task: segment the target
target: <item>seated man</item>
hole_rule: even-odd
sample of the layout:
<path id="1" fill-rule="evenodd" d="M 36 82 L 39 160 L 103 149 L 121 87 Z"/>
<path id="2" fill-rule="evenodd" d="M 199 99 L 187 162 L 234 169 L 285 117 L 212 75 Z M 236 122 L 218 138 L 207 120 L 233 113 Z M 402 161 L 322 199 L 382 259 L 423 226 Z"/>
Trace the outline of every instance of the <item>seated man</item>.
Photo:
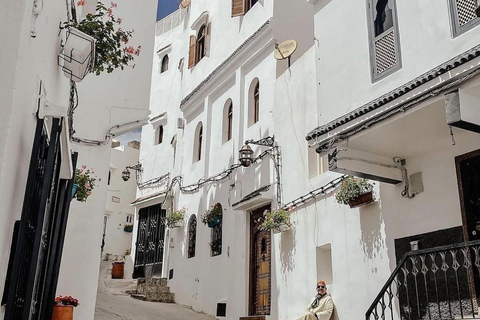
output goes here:
<path id="1" fill-rule="evenodd" d="M 334 310 L 334 306 L 333 301 L 331 297 L 327 292 L 326 284 L 323 280 L 317 281 L 317 295 L 313 298 L 308 306 L 305 314 L 297 318 L 296 320 L 329 320 L 332 316 Z"/>

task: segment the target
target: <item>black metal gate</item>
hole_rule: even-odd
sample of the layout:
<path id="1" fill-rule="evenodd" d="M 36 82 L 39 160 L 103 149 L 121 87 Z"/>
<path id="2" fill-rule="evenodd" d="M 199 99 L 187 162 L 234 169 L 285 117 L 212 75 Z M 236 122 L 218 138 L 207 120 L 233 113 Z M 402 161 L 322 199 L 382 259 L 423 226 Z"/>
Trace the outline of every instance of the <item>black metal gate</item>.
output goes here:
<path id="1" fill-rule="evenodd" d="M 23 207 L 20 221 L 16 223 L 5 287 L 1 305 L 6 305 L 5 319 L 23 320 L 50 319 L 52 312 L 57 284 L 64 239 L 73 183 L 73 179 L 60 179 L 60 168 L 62 160 L 60 150 L 61 119 L 53 118 L 47 135 L 46 123 L 43 119 L 37 120 L 37 124 L 31 157 Z M 77 156 L 75 153 L 72 158 L 75 166 Z"/>
<path id="2" fill-rule="evenodd" d="M 164 249 L 165 245 L 164 242 L 166 227 L 166 211 L 162 209 L 160 204 L 140 209 L 139 212 L 139 219 L 137 232 L 137 236 L 134 271 L 133 276 L 134 278 L 143 277 L 160 276 L 162 272 Z"/>

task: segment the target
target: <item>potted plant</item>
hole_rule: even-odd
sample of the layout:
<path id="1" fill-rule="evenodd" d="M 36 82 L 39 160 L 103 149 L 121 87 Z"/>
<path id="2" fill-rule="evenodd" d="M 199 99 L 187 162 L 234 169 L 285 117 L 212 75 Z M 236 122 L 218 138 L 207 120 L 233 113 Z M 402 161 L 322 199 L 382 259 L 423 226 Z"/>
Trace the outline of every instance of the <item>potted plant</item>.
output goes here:
<path id="1" fill-rule="evenodd" d="M 352 176 L 348 176 L 342 183 L 339 191 L 336 195 L 336 199 L 337 203 L 346 205 L 348 204 L 352 208 L 362 206 L 370 203 L 374 201 L 373 194 L 373 185 L 366 180 L 367 179 L 356 178 Z"/>
<path id="2" fill-rule="evenodd" d="M 98 75 L 105 71 L 110 74 L 116 68 L 124 69 L 134 57 L 139 55 L 141 51 L 141 46 L 135 47 L 131 46 L 127 46 L 134 31 L 123 30 L 119 25 L 123 22 L 121 18 L 116 18 L 113 14 L 113 9 L 117 7 L 116 3 L 111 2 L 110 7 L 106 7 L 101 1 L 97 1 L 96 12 L 87 14 L 84 19 L 78 22 L 74 21 L 69 21 L 64 23 L 64 27 L 68 29 L 74 28 L 95 39 L 94 62 L 91 71 Z M 79 0 L 76 6 L 81 6 L 85 5 L 85 0 Z"/>
<path id="3" fill-rule="evenodd" d="M 208 225 L 211 229 L 212 228 L 220 224 L 222 220 L 222 214 L 223 214 L 221 206 L 217 205 L 215 205 L 203 215 L 202 214 L 201 220 L 204 225 Z"/>
<path id="4" fill-rule="evenodd" d="M 52 320 L 73 320 L 73 308 L 79 305 L 79 304 L 78 300 L 70 296 L 59 296 L 55 298 L 54 308 L 53 311 Z"/>
<path id="5" fill-rule="evenodd" d="M 166 219 L 166 223 L 169 228 L 174 228 L 183 226 L 184 222 L 185 215 L 186 209 L 184 208 L 181 209 L 173 211 L 170 215 L 168 215 Z"/>
<path id="6" fill-rule="evenodd" d="M 292 225 L 290 221 L 290 217 L 292 209 L 286 210 L 282 208 L 278 208 L 280 209 L 270 211 L 266 209 L 263 214 L 263 219 L 260 219 L 259 229 L 263 231 L 266 230 L 273 230 L 274 233 L 278 233 L 286 231 L 290 229 Z"/>
<path id="7" fill-rule="evenodd" d="M 124 228 L 124 232 L 130 233 L 133 232 L 133 224 L 127 224 L 129 223 L 125 224 Z"/>
<path id="8" fill-rule="evenodd" d="M 86 202 L 87 198 L 90 196 L 96 185 L 97 178 L 94 174 L 94 171 L 92 169 L 88 169 L 84 164 L 80 169 L 75 169 L 74 181 L 74 185 L 72 190 L 73 198 L 75 198 L 81 202 Z M 101 178 L 97 180 L 101 182 Z M 74 189 L 77 192 L 73 193 Z"/>

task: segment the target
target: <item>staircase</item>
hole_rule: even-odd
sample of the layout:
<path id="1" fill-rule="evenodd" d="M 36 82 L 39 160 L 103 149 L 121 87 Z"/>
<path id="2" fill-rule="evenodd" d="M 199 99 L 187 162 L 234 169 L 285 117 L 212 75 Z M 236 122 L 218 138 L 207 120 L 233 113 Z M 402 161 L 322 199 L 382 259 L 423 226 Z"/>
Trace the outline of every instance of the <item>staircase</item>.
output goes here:
<path id="1" fill-rule="evenodd" d="M 445 246 L 408 252 L 402 259 L 366 313 L 366 320 L 420 320 L 427 319 L 431 320 L 450 319 L 480 319 L 477 298 L 480 294 L 480 240 Z"/>
<path id="2" fill-rule="evenodd" d="M 166 278 L 156 278 L 151 277 L 147 278 L 141 278 L 137 279 L 137 286 L 136 290 L 129 291 L 127 292 L 131 297 L 135 299 L 154 302 L 169 303 L 174 303 L 174 293 L 170 293 L 170 289 L 167 285 L 167 281 L 168 282 Z"/>

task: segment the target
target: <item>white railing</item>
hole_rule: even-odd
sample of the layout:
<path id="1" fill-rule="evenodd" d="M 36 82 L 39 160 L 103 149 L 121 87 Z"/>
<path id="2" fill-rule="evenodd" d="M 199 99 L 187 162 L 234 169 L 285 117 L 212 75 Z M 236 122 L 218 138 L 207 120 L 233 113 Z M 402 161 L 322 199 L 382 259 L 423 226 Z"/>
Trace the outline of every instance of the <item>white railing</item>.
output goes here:
<path id="1" fill-rule="evenodd" d="M 167 32 L 180 25 L 182 22 L 185 16 L 186 10 L 179 9 L 162 19 L 156 22 L 156 36 L 162 35 L 163 34 Z"/>

